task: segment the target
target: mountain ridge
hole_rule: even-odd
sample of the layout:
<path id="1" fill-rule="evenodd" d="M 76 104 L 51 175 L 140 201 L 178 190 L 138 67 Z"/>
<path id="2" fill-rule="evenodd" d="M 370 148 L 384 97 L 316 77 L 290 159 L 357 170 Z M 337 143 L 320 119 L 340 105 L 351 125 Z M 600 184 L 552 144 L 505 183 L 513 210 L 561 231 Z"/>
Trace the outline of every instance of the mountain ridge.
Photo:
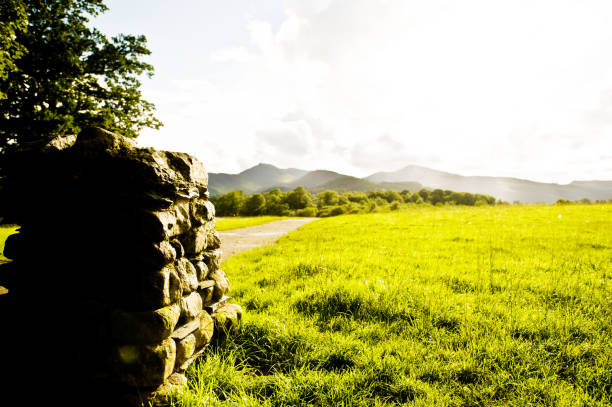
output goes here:
<path id="1" fill-rule="evenodd" d="M 527 203 L 542 202 L 554 202 L 559 199 L 578 200 L 584 198 L 595 200 L 606 200 L 612 198 L 612 181 L 598 180 L 575 180 L 567 184 L 547 183 L 511 177 L 480 176 L 466 176 L 415 165 L 409 165 L 396 171 L 376 172 L 366 177 L 360 178 L 328 170 L 320 170 L 309 171 L 293 168 L 282 169 L 270 164 L 261 163 L 237 174 L 209 173 L 209 189 L 212 196 L 219 195 L 235 190 L 241 190 L 246 194 L 267 191 L 276 188 L 286 191 L 302 186 L 315 194 L 329 188 L 342 192 L 378 189 L 391 189 L 399 191 L 406 189 L 415 192 L 423 188 L 452 190 L 458 192 L 463 192 L 487 194 L 508 202 L 518 201 Z"/>

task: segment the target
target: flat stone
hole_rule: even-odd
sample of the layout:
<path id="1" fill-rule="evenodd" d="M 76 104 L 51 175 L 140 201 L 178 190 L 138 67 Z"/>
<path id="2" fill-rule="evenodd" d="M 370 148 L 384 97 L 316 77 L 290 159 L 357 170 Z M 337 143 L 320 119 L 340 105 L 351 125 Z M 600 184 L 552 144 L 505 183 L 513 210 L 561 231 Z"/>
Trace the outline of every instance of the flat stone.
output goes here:
<path id="1" fill-rule="evenodd" d="M 199 283 L 199 289 L 205 289 L 211 287 L 213 287 L 215 284 L 215 280 L 204 280 Z"/>
<path id="2" fill-rule="evenodd" d="M 204 307 L 210 314 L 214 313 L 216 310 L 220 308 L 228 302 L 231 298 L 232 297 L 227 296 L 223 296 L 221 299 L 208 305 Z"/>
<path id="3" fill-rule="evenodd" d="M 171 338 L 179 340 L 184 338 L 190 334 L 196 331 L 200 326 L 200 318 L 197 318 L 183 325 L 178 328 L 171 334 Z"/>
<path id="4" fill-rule="evenodd" d="M 160 151 L 149 148 L 138 148 L 135 142 L 120 135 L 108 132 L 99 128 L 86 128 L 78 136 L 73 148 L 69 151 L 78 157 L 92 158 L 94 162 L 85 164 L 99 168 L 99 161 L 109 162 L 108 158 L 114 159 L 111 166 L 99 171 L 114 179 L 113 187 L 133 192 L 138 195 L 144 192 L 157 200 L 164 198 L 189 200 L 200 196 L 204 196 L 207 191 L 208 176 L 204 166 L 200 161 L 186 153 Z"/>
<path id="5" fill-rule="evenodd" d="M 102 154 L 107 154 L 112 156 L 125 155 L 133 151 L 137 148 L 136 142 L 128 138 L 97 127 L 90 127 L 83 130 L 79 133 L 75 141 L 72 142 L 76 150 L 78 150 L 86 156 L 99 156 Z"/>

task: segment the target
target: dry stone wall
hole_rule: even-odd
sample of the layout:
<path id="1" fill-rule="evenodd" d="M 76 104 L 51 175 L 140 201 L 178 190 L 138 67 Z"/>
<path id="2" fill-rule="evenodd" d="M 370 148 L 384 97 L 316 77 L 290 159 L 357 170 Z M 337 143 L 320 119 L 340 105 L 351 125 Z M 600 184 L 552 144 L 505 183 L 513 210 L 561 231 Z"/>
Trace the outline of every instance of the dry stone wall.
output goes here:
<path id="1" fill-rule="evenodd" d="M 183 383 L 185 379 L 179 376 L 216 336 L 226 335 L 237 329 L 242 311 L 239 306 L 228 302 L 229 281 L 220 267 L 220 240 L 215 228 L 215 209 L 208 199 L 206 170 L 201 162 L 187 154 L 139 148 L 130 139 L 96 128 L 89 128 L 77 135 L 55 139 L 44 147 L 24 151 L 14 162 L 8 163 L 1 211 L 10 216 L 4 221 L 21 225 L 20 233 L 12 236 L 6 242 L 5 255 L 14 261 L 0 267 L 0 284 L 10 291 L 0 297 L 4 327 L 9 331 L 22 330 L 15 338 L 8 335 L 4 347 L 16 355 L 15 365 L 34 364 L 41 367 L 51 383 L 66 374 L 80 386 L 110 382 L 122 388 L 162 392 L 171 383 Z"/>

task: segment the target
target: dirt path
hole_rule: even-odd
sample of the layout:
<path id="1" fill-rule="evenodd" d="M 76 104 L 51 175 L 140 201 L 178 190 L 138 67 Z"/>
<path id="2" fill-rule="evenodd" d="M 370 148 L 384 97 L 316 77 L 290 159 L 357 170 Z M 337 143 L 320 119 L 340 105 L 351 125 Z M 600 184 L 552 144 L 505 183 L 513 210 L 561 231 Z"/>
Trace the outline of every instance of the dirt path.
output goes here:
<path id="1" fill-rule="evenodd" d="M 276 221 L 265 224 L 237 229 L 222 231 L 218 232 L 221 240 L 222 262 L 235 255 L 241 252 L 276 242 L 281 236 L 302 226 L 316 219 L 317 218 L 303 218 L 299 219 L 289 219 Z"/>

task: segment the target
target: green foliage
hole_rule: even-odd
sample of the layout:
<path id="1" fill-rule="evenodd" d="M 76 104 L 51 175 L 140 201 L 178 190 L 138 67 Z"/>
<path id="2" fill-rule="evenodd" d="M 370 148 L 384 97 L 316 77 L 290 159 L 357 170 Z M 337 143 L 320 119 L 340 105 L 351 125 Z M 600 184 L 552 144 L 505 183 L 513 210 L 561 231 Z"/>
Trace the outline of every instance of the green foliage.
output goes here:
<path id="1" fill-rule="evenodd" d="M 414 194 L 405 189 L 401 193 L 391 190 L 376 190 L 365 192 L 340 192 L 328 190 L 319 193 L 315 196 L 301 186 L 292 191 L 283 193 L 280 189 L 275 189 L 263 194 L 255 194 L 245 197 L 241 191 L 233 191 L 212 199 L 217 208 L 217 215 L 222 216 L 255 216 L 260 215 L 322 217 L 361 213 L 395 211 L 409 208 L 412 204 L 428 204 L 437 206 L 452 205 L 492 205 L 496 203 L 495 198 L 486 195 L 437 190 L 432 191 L 424 189 Z"/>
<path id="2" fill-rule="evenodd" d="M 216 212 L 218 216 L 238 216 L 242 211 L 242 207 L 244 203 L 245 199 L 244 195 L 242 191 L 232 191 L 219 197 L 212 199 L 215 206 Z M 246 216 L 251 215 L 249 214 L 245 214 Z"/>
<path id="3" fill-rule="evenodd" d="M 308 207 L 307 208 L 299 209 L 296 212 L 296 216 L 305 217 L 316 217 L 318 212 L 316 207 Z"/>
<path id="4" fill-rule="evenodd" d="M 84 126 L 97 126 L 135 138 L 143 127 L 159 128 L 161 124 L 153 115 L 154 106 L 142 98 L 139 78 L 143 75 L 152 76 L 153 67 L 139 59 L 149 53 L 144 36 L 121 34 L 109 39 L 89 24 L 89 19 L 105 11 L 106 7 L 101 0 L 25 0 L 21 2 L 10 1 L 1 10 L 10 9 L 18 18 L 8 25 L 0 24 L 3 30 L 9 33 L 9 49 L 16 50 L 7 61 L 5 49 L 0 63 L 5 65 L 5 72 L 0 77 L 0 92 L 6 96 L 0 103 L 2 118 L 0 125 L 0 147 L 2 151 L 62 134 L 75 134 Z M 23 5 L 28 27 L 23 30 L 20 8 L 14 8 Z M 18 59 L 13 58 L 22 51 L 23 55 Z M 3 39 L 2 48 L 7 47 Z"/>
<path id="5" fill-rule="evenodd" d="M 316 406 L 608 406 L 612 404 L 612 360 L 608 351 L 612 333 L 611 280 L 612 254 L 612 204 L 603 205 L 495 206 L 473 207 L 415 205 L 402 212 L 344 216 L 317 220 L 282 238 L 277 245 L 264 247 L 230 258 L 223 267 L 232 283 L 232 299 L 245 308 L 243 331 L 221 344 L 215 345 L 188 370 L 189 389 L 175 399 L 176 405 Z"/>
<path id="6" fill-rule="evenodd" d="M 338 192 L 330 190 L 327 190 L 318 194 L 317 195 L 317 199 L 318 205 L 319 207 L 337 205 L 339 202 L 339 196 Z"/>
<path id="7" fill-rule="evenodd" d="M 27 24 L 27 20 L 25 7 L 22 1 L 18 0 L 3 0 L 0 4 L 0 80 L 6 79 L 9 72 L 16 69 L 15 63 L 23 54 L 24 48 L 16 39 L 16 35 L 21 32 L 25 31 Z M 0 88 L 0 99 L 7 97 Z"/>
<path id="8" fill-rule="evenodd" d="M 288 204 L 289 208 L 293 210 L 302 209 L 309 207 L 314 206 L 312 195 L 301 186 L 295 189 L 287 194 L 284 201 Z"/>
<path id="9" fill-rule="evenodd" d="M 17 232 L 18 227 L 16 226 L 0 226 L 0 261 L 3 260 L 8 260 L 5 258 L 3 254 L 5 242 L 8 237 L 9 236 Z"/>
<path id="10" fill-rule="evenodd" d="M 265 212 L 265 205 L 266 201 L 264 195 L 257 193 L 256 194 L 250 195 L 245 199 L 243 204 L 240 210 L 244 215 L 251 216 L 263 215 Z"/>

